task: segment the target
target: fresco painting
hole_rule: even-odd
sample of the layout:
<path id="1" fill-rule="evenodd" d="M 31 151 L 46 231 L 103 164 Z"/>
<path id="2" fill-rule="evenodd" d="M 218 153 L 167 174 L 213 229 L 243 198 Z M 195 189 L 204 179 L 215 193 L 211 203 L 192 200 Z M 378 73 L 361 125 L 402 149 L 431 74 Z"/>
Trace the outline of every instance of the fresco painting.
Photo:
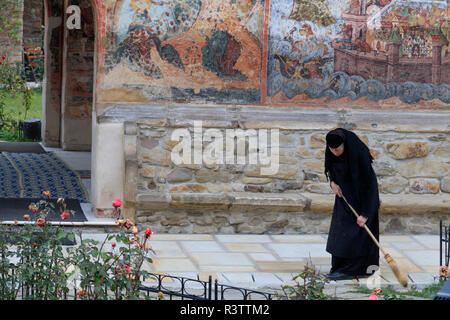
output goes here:
<path id="1" fill-rule="evenodd" d="M 321 0 L 317 1 L 297 0 L 271 0 L 270 5 L 267 81 L 267 95 L 271 103 L 295 103 L 338 100 L 344 98 L 350 102 L 371 102 L 395 98 L 406 104 L 414 104 L 423 100 L 450 103 L 450 50 L 449 1 L 351 0 Z"/>
<path id="2" fill-rule="evenodd" d="M 109 52 L 105 82 L 109 87 L 125 84 L 139 87 L 150 100 L 169 100 L 190 102 L 200 101 L 248 103 L 256 103 L 260 102 L 261 65 L 263 44 L 264 0 L 229 0 L 225 1 L 207 0 L 178 0 L 164 1 L 142 0 L 124 0 L 121 6 L 115 7 L 119 12 L 112 13 L 118 17 L 117 29 L 113 30 L 117 42 Z"/>

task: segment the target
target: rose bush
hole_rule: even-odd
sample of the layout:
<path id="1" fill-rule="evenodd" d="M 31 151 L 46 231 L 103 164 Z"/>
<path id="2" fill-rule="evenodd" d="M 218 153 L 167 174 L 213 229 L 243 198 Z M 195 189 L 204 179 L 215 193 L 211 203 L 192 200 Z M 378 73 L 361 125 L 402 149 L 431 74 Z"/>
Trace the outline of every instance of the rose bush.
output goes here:
<path id="1" fill-rule="evenodd" d="M 139 290 L 142 280 L 149 275 L 142 268 L 145 262 L 152 263 L 152 259 L 148 255 L 152 250 L 148 242 L 151 232 L 148 228 L 141 239 L 133 222 L 120 217 L 116 220 L 124 220 L 120 227 L 120 232 L 113 234 L 108 234 L 101 243 L 91 239 L 84 239 L 82 232 L 77 230 L 78 240 L 75 246 L 64 246 L 63 241 L 75 241 L 76 235 L 71 231 L 65 230 L 62 224 L 48 222 L 49 215 L 54 216 L 59 209 L 60 219 L 67 223 L 74 212 L 67 209 L 64 199 L 58 199 L 56 206 L 51 200 L 50 192 L 43 192 L 44 199 L 29 205 L 30 214 L 24 215 L 25 225 L 21 226 L 14 224 L 0 225 L 0 300 L 7 299 L 65 299 L 74 291 L 73 298 L 85 300 L 108 299 L 138 299 L 147 297 Z M 116 198 L 115 208 L 120 214 L 120 205 Z M 14 243 L 15 250 L 11 249 Z"/>

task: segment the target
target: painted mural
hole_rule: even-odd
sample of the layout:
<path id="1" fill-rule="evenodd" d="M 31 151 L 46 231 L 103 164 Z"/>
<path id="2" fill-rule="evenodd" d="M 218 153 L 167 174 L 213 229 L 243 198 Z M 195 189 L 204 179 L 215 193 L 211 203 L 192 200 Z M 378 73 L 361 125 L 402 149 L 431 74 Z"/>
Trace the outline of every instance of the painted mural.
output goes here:
<path id="1" fill-rule="evenodd" d="M 140 89 L 149 100 L 155 100 L 193 102 L 213 102 L 258 103 L 261 98 L 261 69 L 264 21 L 264 0 L 227 0 L 223 1 L 211 0 L 125 0 L 113 8 L 112 14 L 117 20 L 113 31 L 116 41 L 109 50 L 106 62 L 105 89 L 125 85 Z"/>
<path id="2" fill-rule="evenodd" d="M 267 93 L 270 102 L 313 102 L 319 99 L 336 100 L 345 98 L 349 101 L 379 101 L 396 98 L 405 103 L 410 104 L 437 99 L 445 103 L 450 103 L 450 36 L 449 1 L 353 0 L 271 0 L 268 48 Z"/>

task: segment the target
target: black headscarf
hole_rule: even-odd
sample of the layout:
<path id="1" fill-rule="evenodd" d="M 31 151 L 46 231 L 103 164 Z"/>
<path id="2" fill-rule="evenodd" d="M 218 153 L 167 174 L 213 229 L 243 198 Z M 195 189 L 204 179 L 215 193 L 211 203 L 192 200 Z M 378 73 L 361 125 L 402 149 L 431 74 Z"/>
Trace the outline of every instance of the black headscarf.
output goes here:
<path id="1" fill-rule="evenodd" d="M 360 140 L 356 134 L 348 130 L 342 128 L 338 128 L 331 131 L 327 134 L 327 144 L 325 152 L 325 173 L 327 180 L 329 179 L 333 161 L 336 158 L 329 149 L 328 144 L 328 140 L 336 142 L 336 139 L 332 136 L 337 136 L 343 139 L 344 145 L 344 156 L 349 168 L 352 181 L 358 191 L 363 192 L 366 188 L 366 184 L 371 174 L 371 163 L 373 162 L 373 158 L 368 147 Z M 361 198 L 358 195 L 357 198 Z"/>

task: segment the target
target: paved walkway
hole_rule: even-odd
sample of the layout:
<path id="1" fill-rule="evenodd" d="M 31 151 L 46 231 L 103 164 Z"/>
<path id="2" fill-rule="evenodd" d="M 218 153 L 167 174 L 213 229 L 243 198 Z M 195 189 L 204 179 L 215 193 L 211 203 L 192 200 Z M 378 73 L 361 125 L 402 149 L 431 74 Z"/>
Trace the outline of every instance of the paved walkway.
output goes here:
<path id="1" fill-rule="evenodd" d="M 325 250 L 327 235 L 322 234 L 306 235 L 243 235 L 177 234 L 152 234 L 150 242 L 155 253 L 152 257 L 153 264 L 146 265 L 146 269 L 152 272 L 180 276 L 207 281 L 209 274 L 221 284 L 252 288 L 268 288 L 279 291 L 283 285 L 291 285 L 295 283 L 292 278 L 300 273 L 308 261 L 314 265 L 320 272 L 325 274 L 329 272 L 331 265 L 331 256 Z M 415 287 L 419 289 L 438 281 L 439 257 L 439 236 L 429 235 L 382 235 L 380 237 L 380 242 L 384 249 L 392 256 L 404 272 L 408 274 L 410 288 Z M 396 288 L 401 288 L 387 263 L 380 256 L 380 278 L 360 279 L 360 283 L 349 280 L 332 282 L 328 285 L 337 285 L 341 284 L 350 285 L 356 284 L 383 287 L 390 285 Z M 89 237 L 100 241 L 104 239 L 104 234 L 85 233 L 84 238 Z"/>
<path id="2" fill-rule="evenodd" d="M 325 250 L 327 234 L 303 235 L 221 235 L 199 234 L 156 234 L 151 237 L 152 247 L 156 253 L 153 259 L 154 263 L 146 266 L 149 271 L 203 280 L 207 280 L 210 275 L 220 283 L 251 288 L 280 290 L 282 285 L 295 284 L 292 280 L 293 276 L 298 275 L 309 261 L 322 273 L 328 273 L 331 266 L 331 256 Z M 439 235 L 391 235 L 381 234 L 380 239 L 381 246 L 390 254 L 409 277 L 409 287 L 414 286 L 420 289 L 437 281 L 439 262 Z M 86 173 L 83 182 L 88 190 L 90 189 L 90 152 L 67 152 L 60 149 L 45 148 L 49 151 L 54 151 L 68 163 L 75 170 Z M 371 285 L 377 287 L 391 285 L 397 288 L 401 288 L 391 270 L 380 253 L 380 277 L 369 280 L 361 278 L 359 285 Z M 89 204 L 84 204 L 83 208 L 91 226 L 115 224 L 111 219 L 96 218 L 91 212 Z M 101 241 L 105 238 L 105 234 L 87 230 L 83 235 Z M 355 283 L 351 280 L 332 282 L 328 285 L 336 287 L 343 285 L 351 286 Z"/>

